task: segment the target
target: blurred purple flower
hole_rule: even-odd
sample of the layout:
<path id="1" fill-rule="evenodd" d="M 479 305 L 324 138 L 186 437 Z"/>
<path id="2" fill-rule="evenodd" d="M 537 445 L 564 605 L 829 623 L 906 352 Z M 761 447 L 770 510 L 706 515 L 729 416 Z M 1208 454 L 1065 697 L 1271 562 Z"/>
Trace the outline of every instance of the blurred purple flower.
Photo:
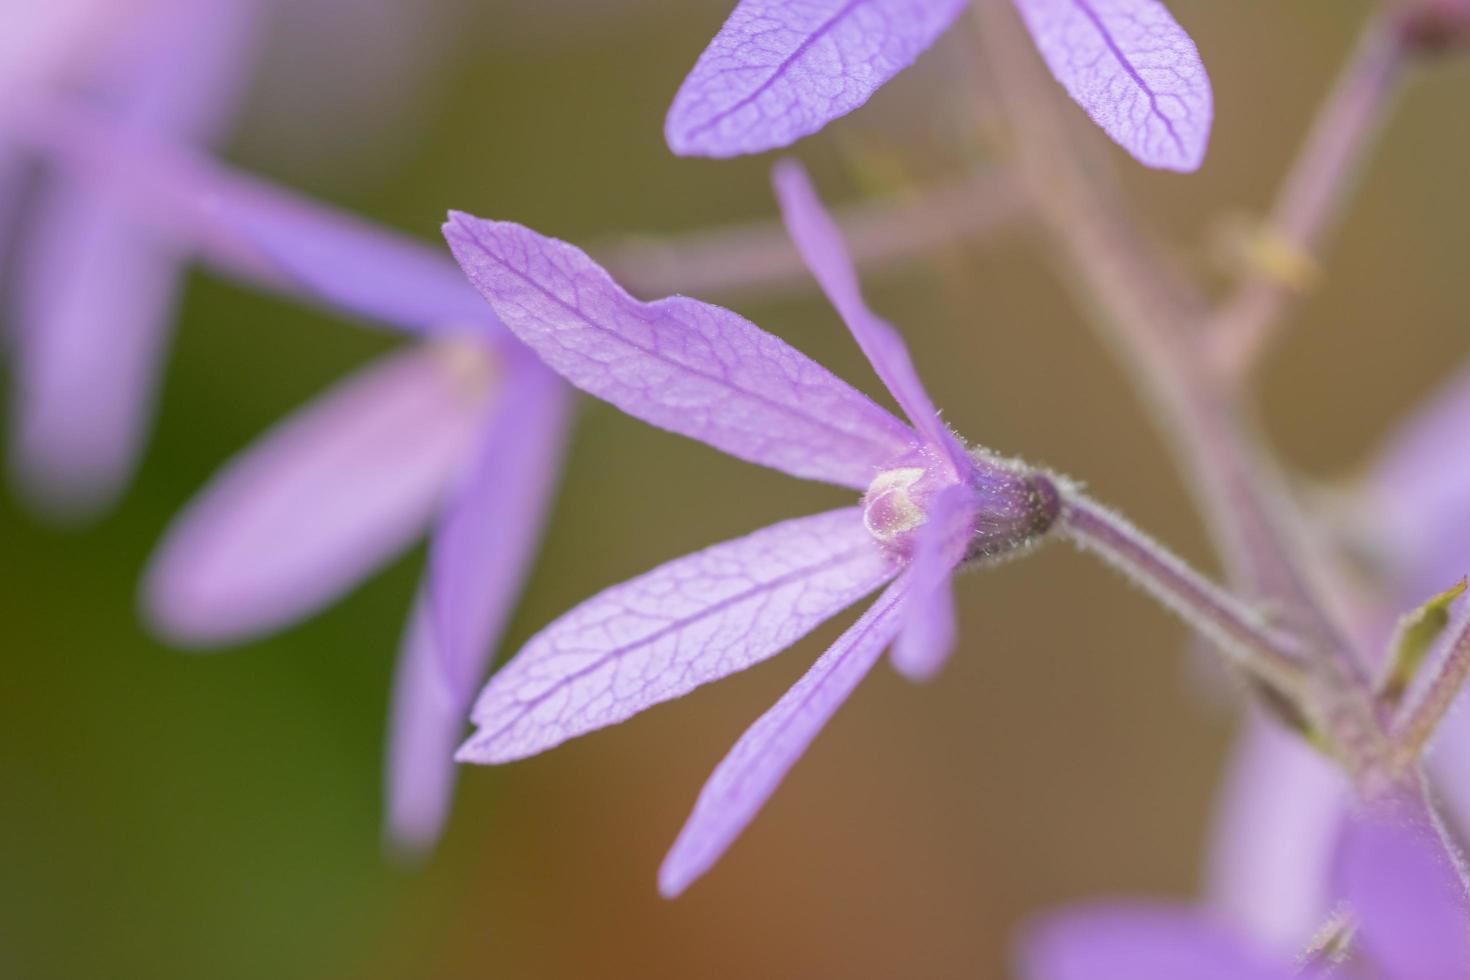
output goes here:
<path id="1" fill-rule="evenodd" d="M 669 147 L 679 154 L 727 157 L 785 146 L 864 104 L 878 88 L 911 63 L 945 31 L 968 5 L 968 0 L 741 0 L 683 83 L 669 111 L 664 129 Z M 1144 165 L 1191 172 L 1203 162 L 1213 116 L 1212 88 L 1193 41 L 1158 0 L 1014 0 L 1050 71 L 1096 124 Z"/>
<path id="2" fill-rule="evenodd" d="M 13 358 L 12 468 L 20 490 L 39 510 L 64 519 L 89 516 L 110 503 L 130 477 L 152 412 L 153 391 L 180 282 L 178 254 L 105 190 L 53 173 L 40 188 L 28 214 L 30 233 L 15 248 Z M 202 146 L 216 141 L 235 112 L 256 40 L 261 0 L 139 0 L 118 3 L 105 12 L 74 0 L 61 0 L 54 15 L 21 14 L 20 21 L 44 30 L 44 55 L 34 55 L 16 89 L 6 95 L 7 105 L 43 94 L 77 99 L 129 130 L 166 140 Z"/>
<path id="3" fill-rule="evenodd" d="M 420 243 L 316 205 L 178 150 L 146 143 L 133 134 L 72 113 L 41 112 L 27 134 L 79 179 L 106 185 L 180 254 L 196 253 L 230 275 L 401 329 L 421 342 L 381 358 L 296 414 L 231 462 L 173 524 L 151 562 L 142 597 L 158 631 L 191 647 L 232 643 L 292 623 L 339 597 L 433 526 L 429 572 L 402 642 L 390 726 L 387 796 L 389 838 L 407 849 L 425 849 L 440 834 L 453 784 L 453 754 L 472 700 L 533 557 L 557 473 L 567 420 L 569 390 L 503 328 L 449 258 Z"/>
<path id="4" fill-rule="evenodd" d="M 1337 840 L 1327 889 L 1342 902 L 1324 934 L 1299 936 L 1301 956 L 1287 959 L 1202 912 L 1184 907 L 1135 902 L 1106 902 L 1083 906 L 1051 916 L 1027 931 L 1019 955 L 1022 976 L 1029 980 L 1216 980 L 1286 980 L 1332 976 L 1346 980 L 1456 980 L 1470 975 L 1470 909 L 1461 878 L 1447 860 L 1443 841 L 1423 810 L 1392 800 L 1349 813 Z"/>
<path id="5" fill-rule="evenodd" d="M 495 764 L 529 756 L 768 658 L 885 582 L 895 581 L 742 738 L 713 773 L 660 873 L 662 893 L 677 896 L 722 854 L 891 641 L 898 668 L 915 678 L 933 675 L 954 643 L 950 576 L 958 566 L 1012 555 L 1042 537 L 1058 513 L 1056 489 L 1047 479 L 963 444 L 942 424 L 896 331 L 867 308 L 840 235 L 800 168 L 789 163 L 777 167 L 776 183 L 789 231 L 808 265 L 911 423 L 909 427 L 788 345 L 728 310 L 678 295 L 646 304 L 631 297 L 579 249 L 513 224 L 452 215 L 445 232 L 457 258 L 507 326 L 574 384 L 648 423 L 695 438 L 735 456 L 805 478 L 865 491 L 864 504 L 783 522 L 681 558 L 590 598 L 540 632 L 489 682 L 471 714 L 480 731 L 460 749 L 460 760 Z"/>

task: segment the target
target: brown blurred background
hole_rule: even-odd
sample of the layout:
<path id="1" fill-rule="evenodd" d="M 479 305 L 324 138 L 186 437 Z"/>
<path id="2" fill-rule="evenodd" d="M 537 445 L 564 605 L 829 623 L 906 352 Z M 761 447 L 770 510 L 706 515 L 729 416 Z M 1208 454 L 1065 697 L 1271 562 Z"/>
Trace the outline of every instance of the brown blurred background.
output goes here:
<path id="1" fill-rule="evenodd" d="M 391 867 L 378 844 L 380 746 L 391 659 L 423 555 L 415 553 L 309 624 L 237 651 L 196 658 L 150 640 L 134 615 L 135 577 L 166 519 L 224 458 L 284 413 L 388 344 L 388 337 L 199 274 L 190 283 L 156 436 L 136 485 L 115 517 L 80 533 L 47 529 L 0 502 L 0 785 L 0 976 L 184 978 L 1001 977 L 1015 925 L 1047 905 L 1102 892 L 1188 896 L 1196 886 L 1214 786 L 1229 740 L 1233 709 L 1188 668 L 1184 630 L 1098 564 L 1061 547 L 960 582 L 963 645 L 939 680 L 919 688 L 877 669 L 726 858 L 677 903 L 658 898 L 653 876 L 711 766 L 848 620 L 842 618 L 772 662 L 619 726 L 510 767 L 466 770 L 447 840 L 424 868 Z M 676 160 L 661 142 L 662 115 L 684 74 L 731 4 L 480 2 L 428 32 L 442 42 L 431 75 L 339 139 L 292 108 L 286 79 L 310 77 L 311 46 L 276 41 L 262 90 L 228 155 L 233 162 L 429 239 L 450 206 L 590 244 L 772 217 L 767 158 L 720 162 Z M 1469 58 L 1417 73 L 1328 258 L 1326 275 L 1260 379 L 1263 422 L 1282 454 L 1316 477 L 1347 474 L 1420 395 L 1470 353 Z M 1193 560 L 1215 567 L 1189 499 L 1123 377 L 1067 298 L 1031 233 L 1013 227 L 868 282 L 873 303 L 904 330 L 934 397 L 968 439 L 1067 471 Z M 556 515 L 506 649 L 579 599 L 671 557 L 777 519 L 843 503 L 843 493 L 743 464 L 584 400 Z M 1193 177 L 1145 171 L 1113 153 L 1136 205 L 1208 277 L 1212 242 L 1230 216 L 1261 211 L 1370 4 L 1345 0 L 1170 0 L 1212 73 L 1218 114 L 1207 164 Z M 949 131 L 969 92 L 956 78 L 974 25 L 966 24 L 859 113 L 798 147 L 829 199 L 851 199 L 880 175 L 955 172 L 968 142 Z M 833 313 L 810 290 L 731 304 L 873 394 L 879 387 Z M 427 4 L 424 17 L 449 17 L 450 5 Z"/>

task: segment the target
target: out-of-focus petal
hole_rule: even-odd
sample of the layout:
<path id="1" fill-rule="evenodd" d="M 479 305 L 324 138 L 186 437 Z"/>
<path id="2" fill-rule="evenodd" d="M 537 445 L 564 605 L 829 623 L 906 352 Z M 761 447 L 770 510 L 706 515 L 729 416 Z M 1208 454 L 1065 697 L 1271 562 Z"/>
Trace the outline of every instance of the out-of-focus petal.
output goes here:
<path id="1" fill-rule="evenodd" d="M 190 645 L 212 645 L 242 639 L 289 623 L 335 598 L 418 536 L 462 469 L 483 414 L 486 367 L 478 352 L 427 346 L 387 356 L 290 418 L 231 462 L 174 523 L 153 559 L 145 584 L 145 600 L 152 620 L 164 634 Z"/>
<path id="2" fill-rule="evenodd" d="M 1213 909 L 1238 930 L 1285 957 L 1295 954 L 1326 919 L 1337 896 L 1330 895 L 1328 881 L 1338 827 L 1351 792 L 1340 769 L 1274 720 L 1253 713 L 1244 723 L 1216 809 L 1215 828 L 1207 867 L 1207 887 Z"/>
<path id="3" fill-rule="evenodd" d="M 850 507 L 780 523 L 675 560 L 587 600 L 542 630 L 490 681 L 471 715 L 480 729 L 459 751 L 461 761 L 497 763 L 532 755 L 580 734 L 624 720 L 652 705 L 680 696 L 700 685 L 749 667 L 783 650 L 812 629 L 893 576 L 894 565 L 865 529 L 858 508 Z"/>
<path id="4" fill-rule="evenodd" d="M 86 517 L 109 503 L 129 478 L 152 416 L 156 381 L 177 287 L 177 258 L 165 245 L 135 228 L 113 203 L 77 191 L 55 198 L 29 241 L 18 271 L 14 361 L 11 465 L 20 490 L 37 509 L 59 518 Z"/>
<path id="5" fill-rule="evenodd" d="M 1362 516 L 1381 536 L 1402 604 L 1415 604 L 1470 571 L 1470 453 L 1470 372 L 1463 372 L 1448 382 L 1388 439 L 1363 484 Z"/>
<path id="6" fill-rule="evenodd" d="M 891 585 L 782 698 L 748 729 L 707 780 L 691 814 L 659 871 L 659 888 L 666 897 L 676 897 L 716 862 L 754 817 L 813 740 L 870 669 L 899 630 L 910 581 L 907 574 Z"/>
<path id="7" fill-rule="evenodd" d="M 425 334 L 462 333 L 469 329 L 508 339 L 492 312 L 450 257 L 414 238 L 387 230 L 224 166 L 182 148 L 128 131 L 89 111 L 58 103 L 40 106 L 23 120 L 24 135 L 83 181 L 103 184 L 130 208 L 134 219 L 156 229 L 180 250 L 195 253 L 222 272 L 258 286 L 285 291 L 374 321 Z"/>
<path id="8" fill-rule="evenodd" d="M 1025 980 L 1290 980 L 1297 975 L 1286 960 L 1276 962 L 1218 923 L 1189 908 L 1136 901 L 1119 901 L 1081 906 L 1056 913 L 1033 924 L 1024 934 L 1017 957 L 1020 974 Z"/>
<path id="9" fill-rule="evenodd" d="M 425 334 L 465 331 L 468 327 L 490 338 L 509 340 L 490 309 L 451 259 L 416 239 L 379 228 L 350 215 L 313 204 L 259 182 L 237 177 L 233 193 L 222 183 L 215 192 L 203 187 L 211 238 L 239 241 L 266 258 L 275 270 L 307 297 L 353 314 Z M 230 252 L 209 255 L 228 263 Z"/>
<path id="10" fill-rule="evenodd" d="M 648 423 L 700 440 L 737 457 L 795 475 L 865 490 L 879 467 L 909 449 L 916 436 L 901 422 L 795 349 L 728 310 L 678 295 L 646 304 L 628 295 L 603 269 L 575 247 L 509 222 L 493 222 L 453 213 L 444 231 L 459 262 L 508 328 L 572 383 Z"/>
<path id="11" fill-rule="evenodd" d="M 430 588 L 441 668 L 451 691 L 466 711 L 486 670 L 507 617 L 529 569 L 553 492 L 565 441 L 571 391 L 527 352 L 521 351 L 520 363 L 509 369 L 480 438 L 478 454 L 439 520 L 430 548 Z"/>
<path id="12" fill-rule="evenodd" d="M 905 676 L 916 681 L 926 681 L 936 675 L 953 650 L 957 633 L 952 583 L 952 571 L 963 558 L 973 520 L 975 507 L 973 495 L 966 486 L 955 484 L 940 492 L 931 503 L 925 524 L 919 531 L 909 573 L 911 582 L 901 630 L 891 653 L 892 664 Z"/>
<path id="13" fill-rule="evenodd" d="M 795 160 L 783 160 L 773 169 L 773 180 L 787 230 L 811 273 L 847 325 L 882 381 L 925 441 L 943 448 L 954 459 L 964 453 L 942 422 L 913 365 L 911 357 L 898 331 L 871 311 L 862 296 L 857 273 L 838 228 L 824 208 L 804 169 Z M 957 468 L 963 469 L 965 462 L 956 459 Z"/>
<path id="14" fill-rule="evenodd" d="M 1159 0 L 1014 0 L 1052 74 L 1098 125 L 1145 166 L 1191 172 L 1201 166 L 1208 144 L 1213 114 L 1213 98 L 1209 80 L 1193 41 Z"/>
<path id="15" fill-rule="evenodd" d="M 864 104 L 880 86 L 909 65 L 943 33 L 966 6 L 964 0 L 742 0 L 696 63 L 676 95 L 665 122 L 668 146 L 677 154 L 727 157 L 785 146 Z"/>
<path id="16" fill-rule="evenodd" d="M 1470 905 L 1461 879 L 1451 862 L 1447 846 L 1420 804 L 1408 803 L 1355 811 L 1347 821 L 1338 849 L 1335 882 L 1358 923 L 1354 939 L 1355 953 L 1386 977 L 1396 980 L 1454 980 L 1470 976 Z"/>
<path id="17" fill-rule="evenodd" d="M 59 175 L 39 198 L 31 218 L 36 230 L 17 281 L 17 363 L 14 464 L 23 490 L 40 509 L 62 516 L 82 516 L 108 503 L 128 478 L 151 418 L 157 372 L 178 285 L 176 251 L 132 215 L 116 194 Z M 143 14 L 125 22 L 90 78 L 97 98 L 124 128 L 185 141 L 212 138 L 232 113 L 251 38 L 256 0 L 221 0 L 209 3 L 156 0 Z"/>
<path id="18" fill-rule="evenodd" d="M 465 704 L 448 690 L 434 645 L 434 635 L 427 601 L 420 595 L 401 643 L 392 691 L 385 766 L 385 838 L 391 848 L 412 858 L 431 849 L 440 837 L 452 798 L 456 777 L 453 752 L 466 727 Z"/>

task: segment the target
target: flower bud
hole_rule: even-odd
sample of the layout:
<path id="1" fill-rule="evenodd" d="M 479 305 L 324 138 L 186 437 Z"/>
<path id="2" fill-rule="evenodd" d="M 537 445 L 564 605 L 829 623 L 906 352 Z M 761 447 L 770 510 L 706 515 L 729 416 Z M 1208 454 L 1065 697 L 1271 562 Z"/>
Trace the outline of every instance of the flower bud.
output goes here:
<path id="1" fill-rule="evenodd" d="M 975 564 L 994 561 L 1011 556 L 1038 540 L 1054 523 L 1060 509 L 1059 493 L 1049 477 L 1024 465 L 996 457 L 983 449 L 972 450 L 969 464 L 958 474 L 950 460 L 934 447 L 923 447 L 893 461 L 879 472 L 870 485 L 863 500 L 865 526 L 879 543 L 904 559 L 912 556 L 921 529 L 928 523 L 931 506 L 940 492 L 961 482 L 973 492 L 973 516 L 966 528 L 963 564 Z"/>

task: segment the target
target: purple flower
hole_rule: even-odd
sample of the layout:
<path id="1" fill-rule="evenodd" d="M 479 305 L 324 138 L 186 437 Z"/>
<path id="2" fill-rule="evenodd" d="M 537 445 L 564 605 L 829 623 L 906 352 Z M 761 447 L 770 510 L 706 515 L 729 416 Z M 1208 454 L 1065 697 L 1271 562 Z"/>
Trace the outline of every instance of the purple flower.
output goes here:
<path id="1" fill-rule="evenodd" d="M 59 517 L 86 516 L 109 504 L 129 478 L 152 414 L 153 391 L 180 282 L 179 255 L 106 191 L 52 172 L 31 208 L 32 229 L 19 252 L 14 286 L 12 466 L 21 491 L 40 509 Z M 242 82 L 253 50 L 261 0 L 163 0 L 118 4 L 104 13 L 76 0 L 64 0 L 34 28 L 43 35 L 24 73 L 28 84 L 12 102 L 62 87 L 130 131 L 176 142 L 205 146 L 218 138 L 239 103 Z"/>
<path id="2" fill-rule="evenodd" d="M 646 304 L 630 296 L 580 250 L 513 224 L 452 215 L 445 233 L 458 260 L 508 328 L 574 384 L 651 424 L 701 440 L 738 458 L 865 492 L 861 505 L 789 520 L 680 558 L 591 598 L 543 629 L 489 682 L 471 714 L 479 730 L 458 752 L 463 761 L 497 763 L 529 756 L 770 657 L 866 594 L 896 579 L 781 700 L 752 726 L 713 773 L 660 873 L 663 894 L 678 895 L 721 855 L 892 640 L 896 666 L 916 678 L 934 674 L 953 645 L 950 579 L 956 566 L 1009 557 L 1042 537 L 1058 514 L 1057 490 L 1047 477 L 965 446 L 942 424 L 896 331 L 866 307 L 840 236 L 799 167 L 784 163 L 775 176 L 787 224 L 803 257 L 913 425 L 906 425 L 791 347 L 728 310 L 678 295 Z"/>
<path id="3" fill-rule="evenodd" d="M 1289 959 L 1199 910 L 1154 903 L 1128 902 L 1095 903 L 1056 914 L 1036 924 L 1023 939 L 1019 959 L 1025 980 L 1147 980 L 1186 977 L 1196 980 L 1276 980 L 1332 976 L 1344 980 L 1454 980 L 1470 975 L 1470 910 L 1462 881 L 1446 859 L 1444 844 L 1423 810 L 1391 800 L 1353 812 L 1343 822 L 1330 870 L 1329 892 L 1342 902 L 1319 934 L 1299 936 L 1301 956 Z"/>
<path id="4" fill-rule="evenodd" d="M 453 782 L 453 749 L 463 736 L 465 717 L 532 558 L 558 470 L 569 405 L 567 387 L 507 333 L 448 257 L 422 244 L 308 202 L 195 157 L 150 144 L 84 116 L 49 111 L 28 135 L 78 176 L 112 189 L 135 217 L 144 217 L 180 254 L 197 253 L 227 274 L 403 330 L 419 341 L 371 364 L 285 421 L 229 464 L 172 525 L 150 564 L 142 598 L 157 630 L 190 647 L 233 643 L 289 624 L 335 600 L 433 526 L 429 572 L 402 642 L 391 717 L 387 780 L 388 834 L 395 844 L 418 850 L 434 842 L 445 818 Z"/>
<path id="5" fill-rule="evenodd" d="M 681 86 L 669 111 L 664 132 L 670 148 L 679 154 L 727 157 L 785 146 L 864 104 L 879 87 L 912 62 L 941 35 L 967 6 L 967 0 L 741 0 Z M 1147 166 L 1184 171 L 1198 169 L 1206 151 L 1213 112 L 1211 85 L 1193 42 L 1158 0 L 1014 0 L 1052 74 L 1107 134 Z"/>

